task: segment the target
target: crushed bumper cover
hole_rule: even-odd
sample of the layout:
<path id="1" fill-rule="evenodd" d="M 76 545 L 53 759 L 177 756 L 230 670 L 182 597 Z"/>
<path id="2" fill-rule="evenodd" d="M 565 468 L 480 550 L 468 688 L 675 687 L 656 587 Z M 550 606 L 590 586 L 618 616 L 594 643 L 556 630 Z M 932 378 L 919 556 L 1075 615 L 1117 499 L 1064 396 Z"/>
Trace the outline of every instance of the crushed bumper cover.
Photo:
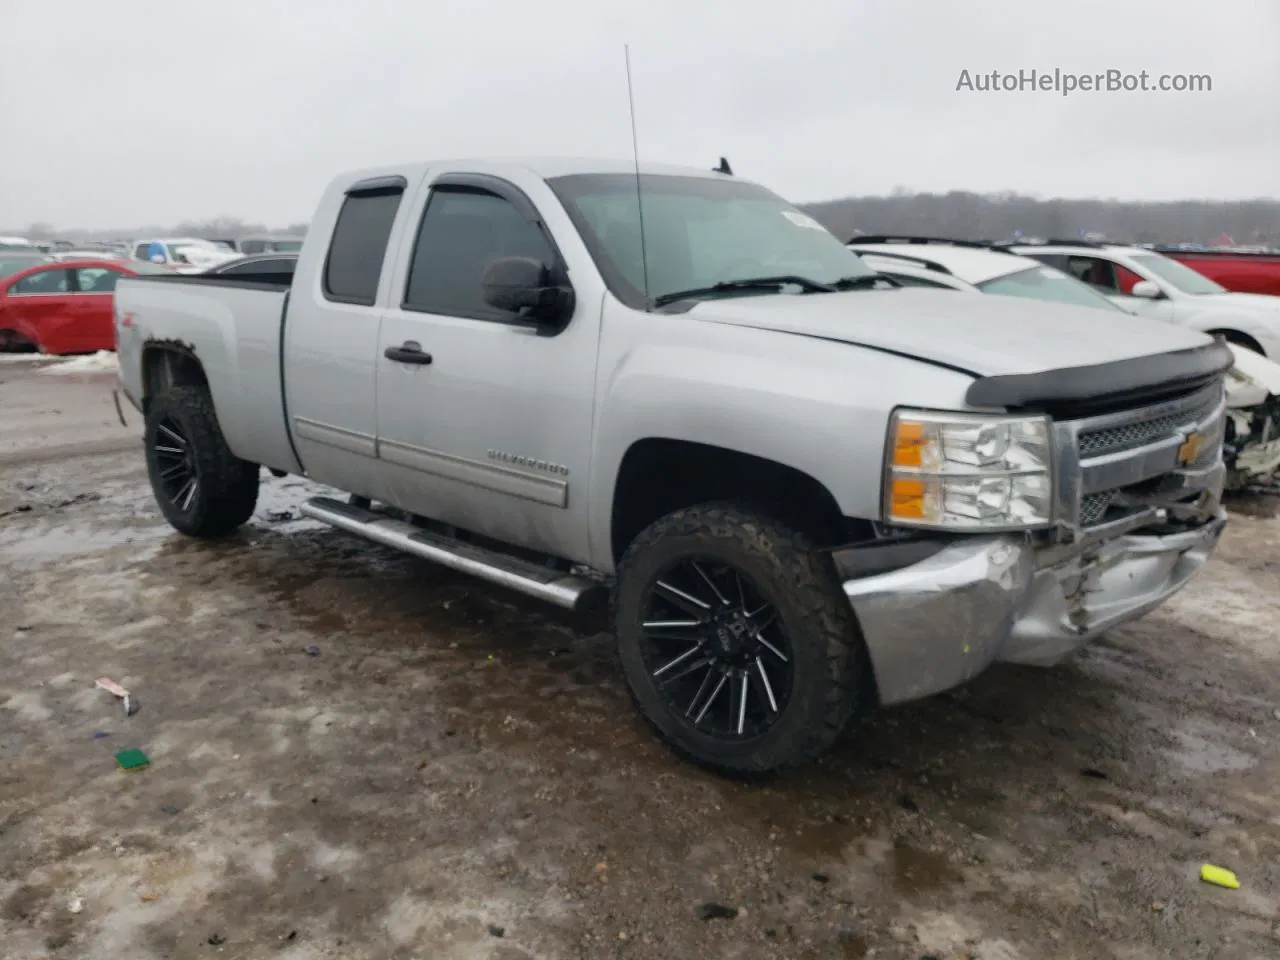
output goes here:
<path id="1" fill-rule="evenodd" d="M 961 685 L 997 661 L 1049 666 L 1062 660 L 1102 632 L 1147 613 L 1187 584 L 1207 562 L 1226 524 L 1226 512 L 1220 509 L 1197 527 L 1164 535 L 1134 533 L 1069 549 L 1038 547 L 1022 537 L 1007 536 L 976 537 L 953 542 L 928 558 L 893 571 L 845 581 L 843 588 L 856 613 L 870 656 L 881 700 L 885 705 L 918 699 Z"/>

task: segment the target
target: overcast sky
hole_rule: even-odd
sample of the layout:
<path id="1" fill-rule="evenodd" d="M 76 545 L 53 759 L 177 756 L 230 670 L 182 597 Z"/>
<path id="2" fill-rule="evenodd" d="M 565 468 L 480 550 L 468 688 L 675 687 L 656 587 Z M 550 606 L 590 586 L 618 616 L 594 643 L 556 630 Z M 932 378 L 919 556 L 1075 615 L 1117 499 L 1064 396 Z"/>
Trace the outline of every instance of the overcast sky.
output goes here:
<path id="1" fill-rule="evenodd" d="M 346 169 L 400 161 L 478 155 L 631 155 L 622 43 L 631 43 L 641 158 L 706 166 L 727 154 L 735 169 L 798 202 L 894 190 L 1013 190 L 1046 196 L 1148 198 L 1280 196 L 1280 0 L 1051 0 L 682 0 L 461 0 L 0 0 L 0 225 L 105 228 L 228 214 L 278 224 L 307 219 L 327 179 Z M 962 72 L 1029 71 L 1210 74 L 1214 88 L 1208 93 L 957 92 Z"/>

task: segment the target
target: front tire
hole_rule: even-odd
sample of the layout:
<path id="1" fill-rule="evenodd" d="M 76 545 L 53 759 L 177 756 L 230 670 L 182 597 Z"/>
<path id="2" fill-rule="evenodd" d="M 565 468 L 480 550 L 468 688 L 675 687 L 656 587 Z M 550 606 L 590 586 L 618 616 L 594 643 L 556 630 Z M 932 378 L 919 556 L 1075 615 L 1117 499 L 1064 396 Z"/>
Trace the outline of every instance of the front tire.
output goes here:
<path id="1" fill-rule="evenodd" d="M 703 505 L 677 511 L 655 522 L 635 539 L 619 564 L 615 606 L 615 626 L 624 673 L 637 706 L 659 735 L 682 756 L 719 773 L 735 776 L 761 775 L 812 761 L 836 741 L 862 705 L 862 647 L 856 621 L 828 560 L 805 537 L 777 521 L 728 505 Z"/>
<path id="2" fill-rule="evenodd" d="M 179 531 L 190 536 L 209 539 L 226 537 L 250 518 L 256 506 L 259 483 L 259 466 L 237 458 L 229 449 L 218 424 L 211 397 L 205 388 L 182 386 L 169 388 L 151 400 L 146 417 L 145 444 L 148 471 L 154 495 L 166 520 Z"/>

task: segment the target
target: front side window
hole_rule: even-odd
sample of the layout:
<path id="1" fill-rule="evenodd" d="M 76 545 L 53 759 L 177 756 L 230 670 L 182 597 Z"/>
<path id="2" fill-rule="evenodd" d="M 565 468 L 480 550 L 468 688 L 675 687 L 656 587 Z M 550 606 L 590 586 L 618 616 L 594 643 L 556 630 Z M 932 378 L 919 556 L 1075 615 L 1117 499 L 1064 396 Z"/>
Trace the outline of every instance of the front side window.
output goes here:
<path id="1" fill-rule="evenodd" d="M 432 191 L 421 222 L 415 246 L 403 306 L 409 310 L 502 322 L 514 320 L 516 316 L 486 304 L 481 293 L 484 273 L 495 260 L 507 257 L 530 257 L 552 268 L 557 259 L 552 246 L 538 225 L 528 220 L 509 200 L 476 188 L 442 187 Z"/>
<path id="2" fill-rule="evenodd" d="M 1127 313 L 1094 288 L 1055 268 L 1045 265 L 1039 265 L 977 284 L 977 289 L 989 294 L 1016 296 L 1109 310 L 1120 313 Z"/>
<path id="3" fill-rule="evenodd" d="M 376 302 L 377 292 L 391 232 L 403 194 L 403 187 L 397 186 L 351 192 L 346 196 L 336 222 L 324 271 L 324 289 L 328 300 L 370 306 Z"/>
<path id="4" fill-rule="evenodd" d="M 68 292 L 69 288 L 68 270 L 62 269 L 52 269 L 34 273 L 22 278 L 14 283 L 10 290 L 11 294 L 19 295 L 60 294 Z"/>
<path id="5" fill-rule="evenodd" d="M 655 299 L 682 291 L 711 287 L 718 283 L 794 275 L 821 284 L 875 275 L 858 256 L 812 218 L 765 188 L 738 180 L 669 175 L 641 175 L 638 200 L 635 174 L 582 174 L 553 178 L 548 181 L 578 228 L 613 294 L 639 310 Z M 641 245 L 641 209 L 643 213 L 644 250 Z M 734 292 L 741 296 L 770 290 Z"/>
<path id="6" fill-rule="evenodd" d="M 1226 289 L 1214 281 L 1177 261 L 1157 254 L 1144 254 L 1131 257 L 1136 264 L 1148 270 L 1181 292 L 1191 295 L 1205 295 L 1226 293 Z"/>
<path id="7" fill-rule="evenodd" d="M 75 289 L 83 293 L 106 293 L 114 291 L 120 277 L 117 271 L 106 268 L 80 268 L 75 271 L 76 277 Z"/>
<path id="8" fill-rule="evenodd" d="M 265 241 L 261 240 L 242 240 L 240 246 L 240 253 L 248 255 L 257 254 L 265 251 L 267 245 Z"/>
<path id="9" fill-rule="evenodd" d="M 1113 264 L 1109 261 L 1098 257 L 1082 256 L 1067 256 L 1067 272 L 1079 280 L 1107 294 L 1114 294 L 1119 292 Z"/>

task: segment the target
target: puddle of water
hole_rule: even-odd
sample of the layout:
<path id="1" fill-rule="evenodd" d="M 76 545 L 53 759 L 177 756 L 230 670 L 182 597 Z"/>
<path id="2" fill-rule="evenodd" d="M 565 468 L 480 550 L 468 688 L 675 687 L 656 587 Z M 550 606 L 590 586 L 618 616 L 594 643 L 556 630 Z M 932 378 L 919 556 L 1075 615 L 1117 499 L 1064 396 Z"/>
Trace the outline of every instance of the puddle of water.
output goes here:
<path id="1" fill-rule="evenodd" d="M 897 893 L 908 896 L 938 890 L 960 883 L 964 877 L 945 857 L 904 844 L 894 845 L 890 856 L 894 888 Z"/>
<path id="2" fill-rule="evenodd" d="M 1242 772 L 1256 765 L 1256 759 L 1250 755 L 1191 731 L 1184 730 L 1173 733 L 1180 746 L 1165 752 L 1189 772 L 1205 774 Z"/>

